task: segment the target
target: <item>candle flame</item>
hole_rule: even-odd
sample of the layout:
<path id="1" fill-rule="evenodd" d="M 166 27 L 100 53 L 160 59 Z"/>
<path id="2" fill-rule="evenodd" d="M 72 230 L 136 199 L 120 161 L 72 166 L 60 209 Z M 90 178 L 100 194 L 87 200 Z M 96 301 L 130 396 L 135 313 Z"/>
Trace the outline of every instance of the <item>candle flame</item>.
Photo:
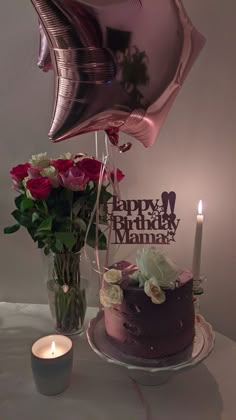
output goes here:
<path id="1" fill-rule="evenodd" d="M 201 215 L 202 215 L 202 206 L 203 208 L 202 204 L 202 200 L 200 200 L 198 204 L 198 214 Z"/>
<path id="2" fill-rule="evenodd" d="M 51 354 L 54 355 L 56 350 L 55 340 L 54 342 L 53 340 L 51 347 Z"/>

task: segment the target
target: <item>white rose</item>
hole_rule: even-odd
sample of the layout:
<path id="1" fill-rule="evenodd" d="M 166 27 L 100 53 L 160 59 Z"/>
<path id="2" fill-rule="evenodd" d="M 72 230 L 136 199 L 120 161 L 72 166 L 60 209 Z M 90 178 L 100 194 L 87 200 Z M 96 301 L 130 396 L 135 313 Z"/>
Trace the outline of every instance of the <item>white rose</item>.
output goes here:
<path id="1" fill-rule="evenodd" d="M 74 155 L 72 153 L 68 152 L 61 154 L 58 159 L 69 159 L 67 160 L 72 159 L 73 159 Z"/>
<path id="2" fill-rule="evenodd" d="M 121 304 L 123 301 L 123 292 L 119 285 L 110 285 L 106 287 L 105 287 L 100 290 L 100 301 L 103 306 L 108 308 L 113 306 L 114 305 Z"/>
<path id="3" fill-rule="evenodd" d="M 26 197 L 32 200 L 35 200 L 34 196 L 33 198 L 29 190 L 27 188 L 26 191 Z"/>
<path id="4" fill-rule="evenodd" d="M 27 181 L 31 179 L 31 178 L 32 177 L 28 176 L 24 178 L 22 182 L 23 185 L 26 189 L 26 185 Z"/>
<path id="5" fill-rule="evenodd" d="M 87 154 L 80 153 L 76 155 L 74 160 L 75 162 L 76 163 L 82 160 L 87 157 L 88 157 Z"/>
<path id="6" fill-rule="evenodd" d="M 166 256 L 155 248 L 151 247 L 149 248 L 142 249 L 137 252 L 137 264 L 140 271 L 144 277 L 148 278 L 155 277 L 158 281 L 159 285 L 164 288 L 173 288 L 175 282 L 179 276 L 179 270 L 175 264 Z"/>
<path id="7" fill-rule="evenodd" d="M 151 278 L 145 282 L 144 287 L 144 292 L 145 292 L 147 296 L 149 296 L 154 304 L 161 304 L 165 302 L 166 298 L 165 293 L 160 287 L 156 278 L 154 277 Z"/>
<path id="8" fill-rule="evenodd" d="M 57 177 L 58 172 L 57 172 L 56 168 L 52 166 L 47 166 L 49 167 L 45 168 L 41 171 L 41 175 L 44 177 L 47 177 L 51 179 L 53 187 L 58 187 L 59 185 L 59 183 Z"/>
<path id="9" fill-rule="evenodd" d="M 41 153 L 34 155 L 33 154 L 30 161 L 29 161 L 33 167 L 34 166 L 44 168 L 48 167 L 50 161 L 48 157 L 47 152 L 43 153 Z"/>
<path id="10" fill-rule="evenodd" d="M 26 185 L 27 181 L 31 179 L 31 178 L 32 177 L 28 176 L 24 178 L 22 182 L 23 186 L 24 186 L 27 198 L 34 200 L 34 199 L 31 194 L 29 190 L 27 189 Z"/>
<path id="11" fill-rule="evenodd" d="M 103 278 L 107 283 L 113 283 L 111 284 L 120 283 L 122 279 L 122 274 L 121 270 L 114 269 L 110 269 L 104 273 Z"/>

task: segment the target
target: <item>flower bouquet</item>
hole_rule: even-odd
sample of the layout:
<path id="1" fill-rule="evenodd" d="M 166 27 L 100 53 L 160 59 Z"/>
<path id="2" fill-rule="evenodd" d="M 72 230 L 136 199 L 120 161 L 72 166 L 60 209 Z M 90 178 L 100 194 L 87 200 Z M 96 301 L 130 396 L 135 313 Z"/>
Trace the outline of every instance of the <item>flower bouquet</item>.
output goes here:
<path id="1" fill-rule="evenodd" d="M 33 240 L 49 260 L 49 275 L 47 284 L 53 303 L 50 307 L 56 319 L 56 327 L 58 331 L 69 334 L 73 334 L 82 330 L 86 309 L 86 299 L 85 290 L 81 285 L 80 262 L 80 252 L 86 243 L 92 247 L 104 250 L 108 247 L 105 234 L 101 227 L 107 224 L 107 203 L 112 195 L 108 187 L 113 183 L 115 179 L 119 182 L 124 176 L 120 170 L 110 171 L 102 162 L 83 154 L 73 155 L 67 153 L 56 159 L 50 159 L 46 152 L 33 156 L 29 162 L 15 166 L 10 172 L 14 189 L 19 193 L 15 200 L 16 209 L 11 213 L 17 223 L 3 230 L 8 234 L 18 231 L 21 226 L 25 227 Z M 96 212 L 99 208 L 99 226 L 96 225 Z"/>

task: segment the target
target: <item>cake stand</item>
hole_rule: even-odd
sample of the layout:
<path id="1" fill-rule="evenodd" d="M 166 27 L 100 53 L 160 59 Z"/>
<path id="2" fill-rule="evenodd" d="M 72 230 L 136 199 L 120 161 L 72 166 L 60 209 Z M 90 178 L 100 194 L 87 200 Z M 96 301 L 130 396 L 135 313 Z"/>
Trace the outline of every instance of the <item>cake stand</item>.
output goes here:
<path id="1" fill-rule="evenodd" d="M 215 337 L 211 325 L 199 314 L 196 315 L 195 330 L 195 337 L 193 345 L 182 352 L 172 356 L 162 359 L 146 359 L 133 357 L 120 352 L 109 340 L 105 330 L 104 315 L 103 311 L 100 311 L 95 318 L 90 321 L 87 331 L 88 342 L 95 353 L 106 362 L 119 366 L 126 370 L 131 379 L 142 385 L 159 385 L 166 382 L 176 373 L 192 368 L 204 360 L 211 352 L 214 346 Z"/>

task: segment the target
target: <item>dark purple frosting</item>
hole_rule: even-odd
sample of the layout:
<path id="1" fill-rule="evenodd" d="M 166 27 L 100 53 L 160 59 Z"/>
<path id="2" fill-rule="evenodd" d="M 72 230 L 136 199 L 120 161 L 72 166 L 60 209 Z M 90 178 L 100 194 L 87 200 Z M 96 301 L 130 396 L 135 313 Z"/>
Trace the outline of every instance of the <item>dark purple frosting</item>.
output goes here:
<path id="1" fill-rule="evenodd" d="M 123 279 L 121 285 L 124 296 L 123 303 L 110 308 L 104 308 L 106 332 L 114 344 L 123 352 L 137 357 L 150 358 L 157 358 L 169 356 L 181 351 L 192 344 L 195 335 L 194 324 L 195 320 L 194 309 L 192 294 L 192 277 L 190 271 L 184 271 L 181 273 L 174 290 L 169 289 L 165 290 L 166 300 L 163 304 L 154 304 L 151 300 L 145 293 L 143 288 L 130 286 L 128 280 L 129 275 L 138 269 L 125 261 L 121 261 L 112 267 L 121 270 Z"/>

